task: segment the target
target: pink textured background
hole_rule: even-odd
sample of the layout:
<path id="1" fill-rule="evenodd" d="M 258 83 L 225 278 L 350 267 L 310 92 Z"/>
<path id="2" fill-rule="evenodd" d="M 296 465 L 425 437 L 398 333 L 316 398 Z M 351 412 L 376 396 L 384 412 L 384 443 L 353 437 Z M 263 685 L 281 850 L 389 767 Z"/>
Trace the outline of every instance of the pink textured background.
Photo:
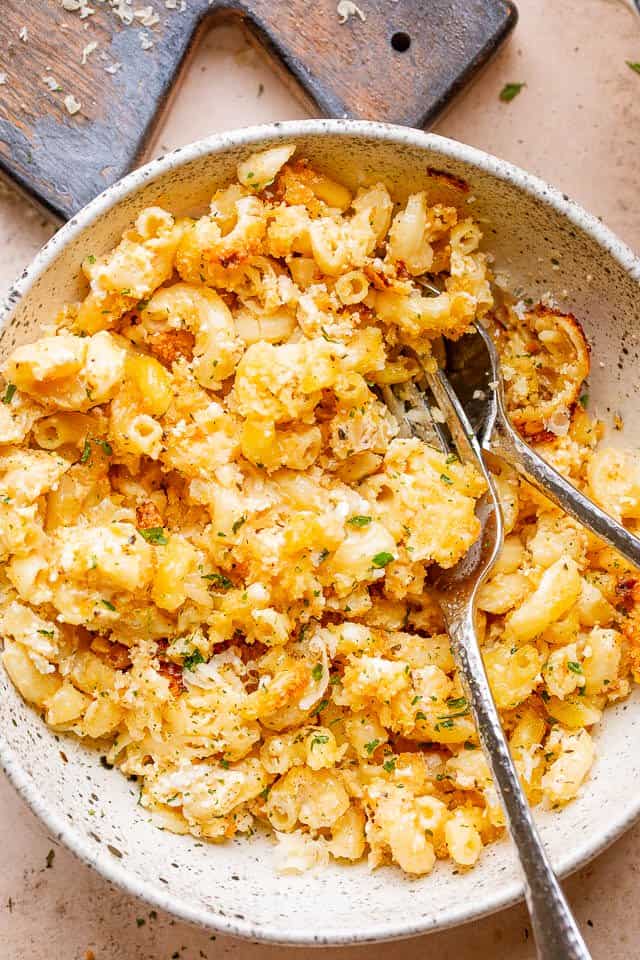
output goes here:
<path id="1" fill-rule="evenodd" d="M 626 67 L 625 60 L 640 61 L 640 22 L 625 0 L 519 0 L 520 23 L 510 44 L 437 126 L 435 131 L 474 144 L 537 173 L 572 196 L 601 218 L 635 249 L 640 250 L 640 76 Z M 162 960 L 230 957 L 236 960 L 271 960 L 285 952 L 281 948 L 256 946 L 211 935 L 178 922 L 117 891 L 58 846 L 52 846 L 40 825 L 0 776 L 0 957 L 7 960 L 84 960 L 93 953 L 95 960 Z M 157 153 L 221 129 L 276 119 L 291 119 L 307 115 L 236 29 L 218 28 L 203 41 L 156 145 Z M 640 824 L 594 863 L 567 882 L 567 889 L 596 959 L 623 960 L 636 954 L 640 935 Z M 467 928 L 397 944 L 323 951 L 328 960 L 344 955 L 357 960 L 435 959 L 442 960 L 533 960 L 525 910 L 516 907 Z M 54 229 L 19 198 L 0 187 L 0 293 Z M 520 95 L 510 105 L 499 102 L 498 94 L 505 82 L 527 82 Z M 300 960 L 308 951 L 286 950 L 291 960 Z M 52 865 L 47 869 L 47 853 L 54 849 Z M 367 0 L 358 0 L 365 13 Z"/>

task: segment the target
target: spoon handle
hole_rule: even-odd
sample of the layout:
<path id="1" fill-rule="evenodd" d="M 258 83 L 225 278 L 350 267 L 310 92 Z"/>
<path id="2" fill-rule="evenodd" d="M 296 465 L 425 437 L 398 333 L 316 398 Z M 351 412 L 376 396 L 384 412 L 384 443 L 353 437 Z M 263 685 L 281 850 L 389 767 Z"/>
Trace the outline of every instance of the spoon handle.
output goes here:
<path id="1" fill-rule="evenodd" d="M 527 481 L 559 507 L 616 550 L 635 567 L 640 568 L 640 539 L 629 532 L 566 479 L 524 442 L 510 423 L 503 406 L 502 397 L 498 395 L 497 414 L 493 432 L 487 448 L 514 467 Z"/>
<path id="2" fill-rule="evenodd" d="M 590 954 L 542 844 L 514 765 L 487 679 L 474 625 L 474 603 L 442 605 L 454 654 L 474 717 L 481 741 L 506 813 L 509 831 L 517 849 L 525 880 L 525 896 L 530 916 L 539 960 L 590 960 Z"/>

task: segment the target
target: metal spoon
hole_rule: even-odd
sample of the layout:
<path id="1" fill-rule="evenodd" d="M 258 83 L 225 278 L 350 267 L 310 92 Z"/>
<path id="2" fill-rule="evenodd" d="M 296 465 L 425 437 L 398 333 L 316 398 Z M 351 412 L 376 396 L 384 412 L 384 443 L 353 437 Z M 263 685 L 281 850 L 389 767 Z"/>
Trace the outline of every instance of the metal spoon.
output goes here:
<path id="1" fill-rule="evenodd" d="M 559 507 L 616 550 L 633 565 L 640 568 L 640 540 L 611 517 L 538 455 L 520 436 L 510 422 L 506 409 L 500 362 L 496 348 L 487 330 L 479 323 L 474 323 L 475 333 L 468 333 L 455 342 L 447 342 L 447 370 L 451 384 L 477 436 L 482 448 L 498 456 L 512 466 L 530 483 Z"/>

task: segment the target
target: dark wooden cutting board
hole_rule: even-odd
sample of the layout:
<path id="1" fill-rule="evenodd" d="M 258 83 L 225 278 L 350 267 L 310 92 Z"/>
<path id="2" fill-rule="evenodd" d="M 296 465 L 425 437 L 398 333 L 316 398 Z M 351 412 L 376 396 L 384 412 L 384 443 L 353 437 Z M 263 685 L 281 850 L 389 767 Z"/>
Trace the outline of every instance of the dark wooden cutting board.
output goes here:
<path id="1" fill-rule="evenodd" d="M 0 87 L 0 171 L 15 180 L 30 197 L 64 220 L 141 161 L 154 128 L 200 32 L 213 22 L 238 18 L 294 84 L 316 115 L 373 119 L 421 127 L 428 126 L 456 94 L 494 54 L 517 20 L 516 7 L 508 0 L 358 0 L 356 8 L 330 0 L 170 0 L 178 9 L 168 9 L 164 0 L 133 0 L 132 11 L 150 7 L 160 20 L 149 27 L 139 20 L 126 26 L 108 4 L 89 3 L 96 12 L 86 18 L 62 8 L 61 0 L 0 0 L 0 71 L 7 79 Z M 225 97 L 225 78 L 213 80 L 210 98 Z M 71 95 L 81 106 L 71 115 L 63 100 Z M 91 43 L 97 44 L 81 64 L 82 51 Z M 351 8 L 351 15 L 341 24 L 339 10 L 343 15 Z"/>

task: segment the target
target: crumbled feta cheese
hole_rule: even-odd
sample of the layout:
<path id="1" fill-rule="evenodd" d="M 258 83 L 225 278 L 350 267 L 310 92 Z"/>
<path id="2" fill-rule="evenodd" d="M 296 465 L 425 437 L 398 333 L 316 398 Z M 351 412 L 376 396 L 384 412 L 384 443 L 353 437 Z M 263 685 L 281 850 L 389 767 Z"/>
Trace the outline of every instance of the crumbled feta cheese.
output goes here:
<path id="1" fill-rule="evenodd" d="M 81 104 L 71 93 L 64 98 L 64 104 L 67 111 L 70 115 L 74 115 L 80 111 L 81 107 Z"/>
<path id="2" fill-rule="evenodd" d="M 97 42 L 94 41 L 87 44 L 83 49 L 81 57 L 81 63 L 82 65 L 86 64 L 89 56 L 96 50 L 98 46 Z"/>
<path id="3" fill-rule="evenodd" d="M 134 12 L 134 17 L 140 21 L 143 26 L 150 27 L 159 22 L 159 17 L 154 11 L 152 5 L 145 6 L 147 7 L 137 8 Z"/>
<path id="4" fill-rule="evenodd" d="M 485 391 L 478 389 L 476 389 L 472 395 L 472 399 L 477 400 L 484 400 L 486 396 Z"/>
<path id="5" fill-rule="evenodd" d="M 42 80 L 47 87 L 52 91 L 60 91 L 62 88 L 56 79 L 52 75 L 42 76 Z"/>
<path id="6" fill-rule="evenodd" d="M 104 68 L 108 74 L 115 75 L 122 67 L 122 62 L 115 62 Z"/>
<path id="7" fill-rule="evenodd" d="M 339 0 L 336 9 L 339 19 L 339 23 L 342 24 L 346 23 L 351 17 L 359 17 L 362 22 L 366 22 L 366 16 L 353 0 Z"/>
<path id="8" fill-rule="evenodd" d="M 150 49 L 155 45 L 152 39 L 142 30 L 139 35 L 141 50 L 148 50 Z"/>
<path id="9" fill-rule="evenodd" d="M 446 418 L 444 414 L 440 408 L 435 406 L 430 408 L 430 412 L 433 420 L 437 423 L 442 423 L 442 424 L 446 422 Z"/>

